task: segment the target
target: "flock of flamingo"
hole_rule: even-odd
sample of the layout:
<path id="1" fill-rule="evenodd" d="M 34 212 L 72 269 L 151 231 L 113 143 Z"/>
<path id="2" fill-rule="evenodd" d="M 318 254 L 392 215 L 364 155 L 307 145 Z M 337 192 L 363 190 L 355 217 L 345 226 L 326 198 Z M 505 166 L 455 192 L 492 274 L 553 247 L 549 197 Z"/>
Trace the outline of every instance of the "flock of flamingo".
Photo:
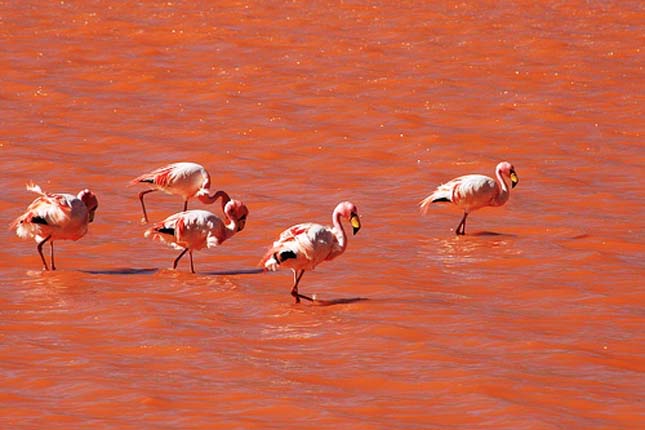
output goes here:
<path id="1" fill-rule="evenodd" d="M 131 184 L 146 184 L 148 189 L 139 193 L 144 222 L 149 223 L 143 196 L 156 191 L 182 196 L 183 211 L 170 216 L 146 230 L 144 236 L 159 240 L 182 252 L 173 260 L 173 270 L 185 254 L 189 253 L 191 273 L 194 272 L 193 251 L 217 246 L 244 229 L 249 210 L 243 202 L 233 199 L 224 191 L 211 192 L 210 175 L 202 165 L 190 162 L 179 162 L 151 171 L 132 180 Z M 331 260 L 342 254 L 347 246 L 347 237 L 341 218 L 349 221 L 355 235 L 361 227 L 357 206 L 350 202 L 345 201 L 338 204 L 332 214 L 333 227 L 310 222 L 297 224 L 283 231 L 261 260 L 260 265 L 266 270 L 275 271 L 282 267 L 293 270 L 293 284 L 290 292 L 297 304 L 302 299 L 316 302 L 315 298 L 299 294 L 298 285 L 305 271 L 312 270 L 321 262 Z M 99 200 L 91 190 L 84 189 L 76 195 L 44 192 L 38 185 L 28 184 L 26 189 L 39 195 L 10 226 L 20 238 L 35 238 L 44 270 L 55 270 L 54 253 L 54 240 L 78 240 L 87 233 L 89 223 L 93 221 Z M 469 213 L 487 206 L 503 206 L 510 196 L 510 188 L 517 185 L 518 177 L 513 166 L 505 161 L 498 164 L 495 171 L 497 181 L 487 176 L 476 174 L 461 176 L 437 187 L 434 192 L 420 202 L 421 213 L 425 214 L 433 202 L 451 202 L 463 211 L 463 216 L 455 231 L 457 235 L 465 235 L 466 219 Z M 195 198 L 206 204 L 211 204 L 220 199 L 225 220 L 206 210 L 188 210 L 188 200 Z M 49 266 L 41 248 L 48 242 L 50 246 L 50 264 Z"/>

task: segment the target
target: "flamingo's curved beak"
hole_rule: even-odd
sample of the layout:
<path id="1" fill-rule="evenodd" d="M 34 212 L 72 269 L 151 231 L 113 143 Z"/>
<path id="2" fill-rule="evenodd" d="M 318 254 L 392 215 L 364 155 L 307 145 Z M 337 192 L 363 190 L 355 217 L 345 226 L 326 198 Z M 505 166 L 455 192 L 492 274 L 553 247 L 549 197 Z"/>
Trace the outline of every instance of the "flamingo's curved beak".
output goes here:
<path id="1" fill-rule="evenodd" d="M 89 221 L 90 223 L 94 221 L 95 214 L 96 210 L 96 206 L 94 209 L 89 211 Z"/>
<path id="2" fill-rule="evenodd" d="M 361 227 L 360 220 L 357 214 L 353 213 L 352 213 L 350 217 L 350 223 L 352 226 L 354 235 L 359 231 Z"/>
<path id="3" fill-rule="evenodd" d="M 246 220 L 246 216 L 244 216 L 240 218 L 238 222 L 238 227 L 237 232 L 239 232 L 243 230 L 245 226 Z"/>
<path id="4" fill-rule="evenodd" d="M 519 179 L 515 171 L 511 171 L 510 174 L 510 176 L 512 187 L 513 188 L 518 184 L 519 180 Z"/>

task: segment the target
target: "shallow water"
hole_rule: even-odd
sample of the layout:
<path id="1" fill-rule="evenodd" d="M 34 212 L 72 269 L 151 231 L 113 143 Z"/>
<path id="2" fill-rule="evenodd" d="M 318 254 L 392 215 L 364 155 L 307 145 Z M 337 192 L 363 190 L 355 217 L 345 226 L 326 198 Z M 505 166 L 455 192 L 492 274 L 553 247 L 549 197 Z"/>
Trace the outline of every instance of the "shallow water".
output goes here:
<path id="1" fill-rule="evenodd" d="M 332 428 L 379 429 L 404 428 L 613 429 L 644 428 L 644 317 L 643 173 L 642 118 L 642 5 L 638 2 L 596 2 L 487 4 L 483 2 L 324 3 L 274 2 L 26 2 L 0 2 L 0 164 L 3 170 L 0 218 L 8 225 L 34 198 L 23 187 L 30 179 L 50 192 L 94 189 L 100 205 L 88 235 L 75 243 L 56 242 L 58 272 L 42 273 L 34 244 L 2 230 L 0 317 L 0 421 L 3 427 L 64 429 L 75 428 Z M 152 168 L 181 159 L 198 162 L 210 169 L 214 185 L 249 204 L 247 228 L 220 248 L 195 253 L 196 275 L 189 274 L 186 260 L 177 271 L 168 270 L 177 252 L 144 238 L 136 187 L 126 187 L 129 180 Z M 329 222 L 334 204 L 346 198 L 359 206 L 363 227 L 342 256 L 304 275 L 300 291 L 327 299 L 368 298 L 332 306 L 293 305 L 290 295 L 291 273 L 215 274 L 253 268 L 282 229 L 301 221 Z M 416 204 L 438 184 L 465 173 L 491 174 L 501 159 L 513 162 L 521 180 L 505 207 L 478 211 L 469 217 L 466 237 L 453 235 L 461 215 L 456 208 L 437 206 L 421 218 Z M 154 192 L 146 197 L 152 221 L 181 210 L 180 199 Z"/>

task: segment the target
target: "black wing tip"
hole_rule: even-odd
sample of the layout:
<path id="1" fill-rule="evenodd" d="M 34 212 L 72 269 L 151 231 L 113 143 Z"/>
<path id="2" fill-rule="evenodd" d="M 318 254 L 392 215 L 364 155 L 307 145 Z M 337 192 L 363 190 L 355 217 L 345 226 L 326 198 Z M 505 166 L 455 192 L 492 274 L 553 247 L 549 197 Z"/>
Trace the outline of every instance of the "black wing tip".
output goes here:
<path id="1" fill-rule="evenodd" d="M 451 202 L 451 200 L 445 197 L 439 197 L 441 198 L 437 198 L 433 200 L 432 199 L 432 203 L 439 202 Z"/>
<path id="2" fill-rule="evenodd" d="M 48 224 L 45 218 L 44 218 L 40 216 L 35 216 L 31 218 L 30 222 L 36 224 L 46 225 Z"/>
<path id="3" fill-rule="evenodd" d="M 284 251 L 283 251 L 279 254 L 279 258 L 278 260 L 279 262 L 283 262 L 289 259 L 295 259 L 297 258 L 297 254 L 294 251 L 288 250 Z"/>
<path id="4" fill-rule="evenodd" d="M 174 235 L 175 231 L 175 229 L 174 228 L 162 227 L 154 230 L 158 231 L 157 232 L 164 234 Z"/>

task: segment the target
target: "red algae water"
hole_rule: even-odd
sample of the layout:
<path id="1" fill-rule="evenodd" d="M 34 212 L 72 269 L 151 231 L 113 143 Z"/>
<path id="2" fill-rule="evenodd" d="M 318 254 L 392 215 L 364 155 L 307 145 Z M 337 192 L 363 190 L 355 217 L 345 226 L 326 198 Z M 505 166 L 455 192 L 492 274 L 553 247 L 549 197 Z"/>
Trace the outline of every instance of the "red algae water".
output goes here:
<path id="1" fill-rule="evenodd" d="M 97 194 L 100 204 L 89 233 L 77 242 L 56 242 L 57 272 L 42 272 L 35 241 L 22 241 L 6 228 L 0 232 L 0 427 L 27 429 L 113 428 L 118 429 L 644 429 L 645 313 L 643 218 L 643 7 L 641 2 L 258 2 L 145 2 L 65 1 L 0 1 L 0 159 L 1 175 L 0 219 L 7 227 L 36 196 L 24 189 L 29 180 L 52 192 L 76 193 L 87 186 Z M 138 186 L 127 187 L 131 178 L 174 161 L 197 161 L 211 172 L 213 187 L 247 203 L 250 213 L 245 230 L 217 248 L 195 252 L 196 275 L 190 274 L 186 258 L 175 272 L 169 269 L 178 252 L 143 237 Z M 299 222 L 331 223 L 332 208 L 343 199 L 358 205 L 363 226 L 342 256 L 303 275 L 300 292 L 329 300 L 362 297 L 369 300 L 326 306 L 292 303 L 290 271 L 264 274 L 216 274 L 253 268 L 282 229 Z M 512 161 L 521 180 L 504 207 L 478 210 L 469 217 L 466 237 L 453 234 L 462 214 L 457 208 L 438 204 L 421 218 L 417 203 L 442 182 L 470 172 L 493 176 L 496 163 Z M 145 197 L 151 222 L 181 210 L 181 198 L 153 192 Z M 191 207 L 221 212 L 220 207 L 191 202 Z"/>

